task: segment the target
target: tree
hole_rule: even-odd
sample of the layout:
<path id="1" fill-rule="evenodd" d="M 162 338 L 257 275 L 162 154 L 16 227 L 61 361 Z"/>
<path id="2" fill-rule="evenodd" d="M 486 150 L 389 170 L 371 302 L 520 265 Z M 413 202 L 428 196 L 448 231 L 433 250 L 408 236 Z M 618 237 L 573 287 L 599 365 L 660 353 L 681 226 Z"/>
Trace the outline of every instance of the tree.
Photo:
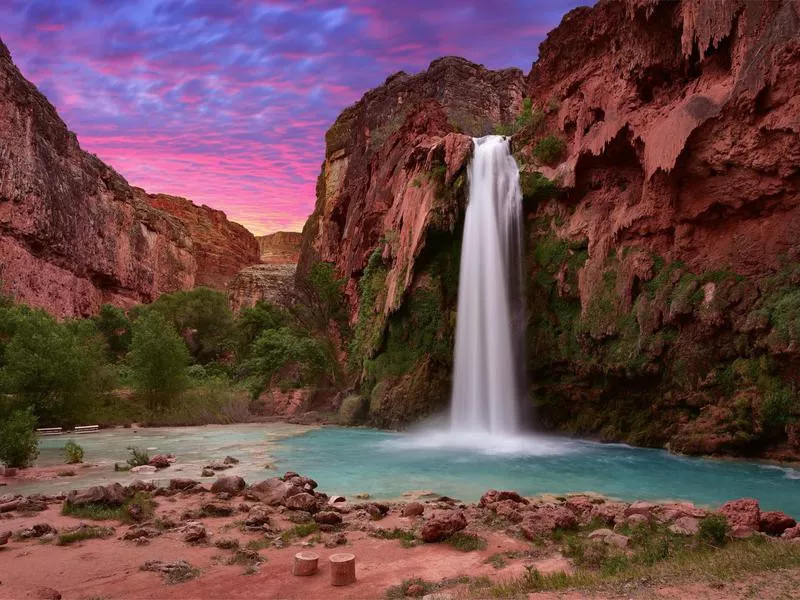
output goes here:
<path id="1" fill-rule="evenodd" d="M 23 468 L 29 466 L 39 454 L 38 445 L 38 440 L 35 430 L 37 420 L 30 410 L 21 411 L 13 411 L 10 417 L 0 424 L 0 461 L 11 467 Z"/>
<path id="2" fill-rule="evenodd" d="M 102 306 L 99 314 L 94 319 L 97 328 L 105 339 L 110 353 L 112 357 L 118 358 L 124 355 L 129 351 L 132 338 L 131 323 L 124 311 L 117 307 L 107 304 Z"/>
<path id="3" fill-rule="evenodd" d="M 233 348 L 235 333 L 234 317 L 229 307 L 226 294 L 207 288 L 201 287 L 188 291 L 183 291 L 163 295 L 150 305 L 139 310 L 139 313 L 154 311 L 159 313 L 173 325 L 177 331 L 185 337 L 191 353 L 195 360 L 202 364 L 212 361 Z"/>
<path id="4" fill-rule="evenodd" d="M 2 369 L 0 373 L 0 390 L 15 397 L 17 404 L 32 408 L 39 421 L 47 425 L 73 425 L 88 414 L 100 397 L 110 389 L 109 371 L 102 340 L 92 322 L 79 320 L 58 323 L 44 311 L 18 306 L 12 309 L 14 315 L 3 320 L 7 342 L 2 350 Z"/>
<path id="5" fill-rule="evenodd" d="M 266 330 L 278 329 L 286 325 L 289 320 L 289 314 L 282 308 L 270 303 L 259 300 L 253 307 L 244 309 L 240 312 L 236 322 L 238 354 L 240 358 L 248 356 L 252 345 L 259 336 Z"/>
<path id="6" fill-rule="evenodd" d="M 128 356 L 132 371 L 135 390 L 143 396 L 151 408 L 166 406 L 173 398 L 188 387 L 187 368 L 190 358 L 187 346 L 171 324 L 158 311 L 146 311 L 134 322 L 131 349 Z"/>

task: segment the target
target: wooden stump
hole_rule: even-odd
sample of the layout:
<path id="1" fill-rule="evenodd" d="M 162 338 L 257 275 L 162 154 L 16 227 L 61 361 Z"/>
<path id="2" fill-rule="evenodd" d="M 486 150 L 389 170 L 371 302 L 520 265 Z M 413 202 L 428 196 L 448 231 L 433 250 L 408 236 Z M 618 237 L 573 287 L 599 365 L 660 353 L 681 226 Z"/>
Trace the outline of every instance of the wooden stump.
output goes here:
<path id="1" fill-rule="evenodd" d="M 317 571 L 318 565 L 319 555 L 313 552 L 303 551 L 295 554 L 292 573 L 296 576 L 308 576 L 313 574 Z"/>
<path id="2" fill-rule="evenodd" d="M 338 553 L 330 556 L 331 572 L 331 584 L 335 586 L 343 586 L 351 584 L 356 581 L 355 566 L 355 555 L 348 553 Z"/>

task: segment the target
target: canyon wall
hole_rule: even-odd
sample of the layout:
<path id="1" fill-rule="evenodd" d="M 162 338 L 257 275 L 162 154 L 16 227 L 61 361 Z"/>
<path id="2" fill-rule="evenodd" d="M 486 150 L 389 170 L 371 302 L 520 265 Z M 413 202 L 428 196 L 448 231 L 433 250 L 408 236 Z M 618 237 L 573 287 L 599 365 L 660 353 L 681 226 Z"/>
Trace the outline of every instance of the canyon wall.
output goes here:
<path id="1" fill-rule="evenodd" d="M 258 263 L 260 259 L 259 244 L 254 235 L 240 224 L 228 220 L 224 212 L 204 205 L 199 206 L 185 198 L 162 194 L 149 194 L 139 188 L 134 188 L 135 194 L 152 207 L 172 215 L 181 221 L 186 227 L 192 240 L 197 266 L 195 285 L 204 286 L 223 291 L 227 289 L 229 283 L 242 268 Z"/>
<path id="2" fill-rule="evenodd" d="M 280 232 L 256 237 L 259 246 L 260 258 L 260 262 L 264 264 L 287 264 L 291 263 L 296 264 L 299 258 L 302 241 L 302 234 L 299 232 Z"/>
<path id="3" fill-rule="evenodd" d="M 192 287 L 195 282 L 196 263 L 191 238 L 185 226 L 177 219 L 151 207 L 135 196 L 132 189 L 120 175 L 93 155 L 82 151 L 74 134 L 68 130 L 52 105 L 16 68 L 5 45 L 0 41 L 0 277 L 2 292 L 30 305 L 44 308 L 58 316 L 83 316 L 96 313 L 104 302 L 125 306 L 152 300 L 162 293 Z"/>
<path id="4" fill-rule="evenodd" d="M 371 423 L 399 426 L 447 404 L 465 183 L 464 168 L 472 147 L 468 135 L 507 133 L 521 168 L 527 226 L 528 338 L 527 371 L 539 426 L 692 453 L 736 453 L 791 457 L 800 453 L 800 403 L 796 392 L 800 335 L 800 259 L 797 242 L 800 225 L 800 22 L 797 2 L 610 0 L 569 12 L 541 46 L 538 60 L 527 77 L 515 70 L 492 72 L 457 58 L 440 59 L 419 75 L 396 74 L 344 112 L 327 134 L 326 156 L 318 182 L 316 208 L 305 227 L 299 271 L 318 260 L 334 263 L 346 282 L 353 332 L 349 361 L 355 391 L 369 401 Z"/>

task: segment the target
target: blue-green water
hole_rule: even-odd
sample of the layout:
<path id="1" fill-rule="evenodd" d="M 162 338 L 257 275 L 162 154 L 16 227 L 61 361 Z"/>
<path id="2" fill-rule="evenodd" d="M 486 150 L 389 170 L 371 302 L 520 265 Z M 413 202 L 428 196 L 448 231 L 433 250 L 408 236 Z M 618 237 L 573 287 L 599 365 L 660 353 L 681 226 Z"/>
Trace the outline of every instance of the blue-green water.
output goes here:
<path id="1" fill-rule="evenodd" d="M 473 438 L 433 432 L 403 434 L 367 429 L 327 428 L 313 429 L 277 423 L 175 428 L 119 429 L 72 437 L 85 448 L 89 469 L 76 468 L 77 476 L 41 481 L 17 481 L 2 491 L 51 493 L 112 481 L 129 482 L 135 479 L 151 479 L 164 482 L 171 477 L 198 477 L 205 463 L 231 455 L 242 461 L 224 474 L 237 474 L 251 483 L 292 470 L 314 477 L 324 492 L 351 497 L 364 491 L 377 498 L 396 498 L 411 490 L 427 490 L 473 502 L 487 489 L 513 489 L 527 495 L 591 491 L 626 500 L 656 500 L 681 499 L 712 506 L 737 497 L 757 497 L 765 510 L 781 510 L 800 518 L 800 469 L 740 461 L 678 457 L 663 451 L 554 438 Z M 149 448 L 151 454 L 173 452 L 178 460 L 172 467 L 155 475 L 114 473 L 113 462 L 125 462 L 129 445 Z M 63 464 L 62 449 L 69 436 L 42 439 L 39 465 Z"/>
<path id="2" fill-rule="evenodd" d="M 748 462 L 679 457 L 660 450 L 634 448 L 622 445 L 553 439 L 521 443 L 519 447 L 490 448 L 480 451 L 442 447 L 433 434 L 416 434 L 415 440 L 407 435 L 364 429 L 324 428 L 282 440 L 273 451 L 280 464 L 316 479 L 324 491 L 345 495 L 366 492 L 383 497 L 396 497 L 408 490 L 430 490 L 467 501 L 475 501 L 486 489 L 514 489 L 526 495 L 591 491 L 626 500 L 652 500 L 681 499 L 714 506 L 737 497 L 757 497 L 765 510 L 781 510 L 800 518 L 800 470 Z"/>

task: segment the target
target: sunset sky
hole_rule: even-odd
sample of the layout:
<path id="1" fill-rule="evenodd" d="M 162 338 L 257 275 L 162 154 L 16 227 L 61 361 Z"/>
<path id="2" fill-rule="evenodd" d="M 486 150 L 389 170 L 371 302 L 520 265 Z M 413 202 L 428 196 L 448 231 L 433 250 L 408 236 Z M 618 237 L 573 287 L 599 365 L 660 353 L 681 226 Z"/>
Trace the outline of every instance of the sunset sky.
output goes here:
<path id="1" fill-rule="evenodd" d="M 459 55 L 492 68 L 516 66 L 527 72 L 536 56 L 538 44 L 568 10 L 591 0 L 493 0 L 470 3 L 462 0 L 332 1 L 226 0 L 4 0 L 0 5 L 0 33 L 18 67 L 52 102 L 84 148 L 112 165 L 131 183 L 151 191 L 180 195 L 222 210 L 257 234 L 280 230 L 299 230 L 314 206 L 314 185 L 324 153 L 324 134 L 341 110 L 395 71 L 422 71 L 433 59 L 445 55 Z"/>

